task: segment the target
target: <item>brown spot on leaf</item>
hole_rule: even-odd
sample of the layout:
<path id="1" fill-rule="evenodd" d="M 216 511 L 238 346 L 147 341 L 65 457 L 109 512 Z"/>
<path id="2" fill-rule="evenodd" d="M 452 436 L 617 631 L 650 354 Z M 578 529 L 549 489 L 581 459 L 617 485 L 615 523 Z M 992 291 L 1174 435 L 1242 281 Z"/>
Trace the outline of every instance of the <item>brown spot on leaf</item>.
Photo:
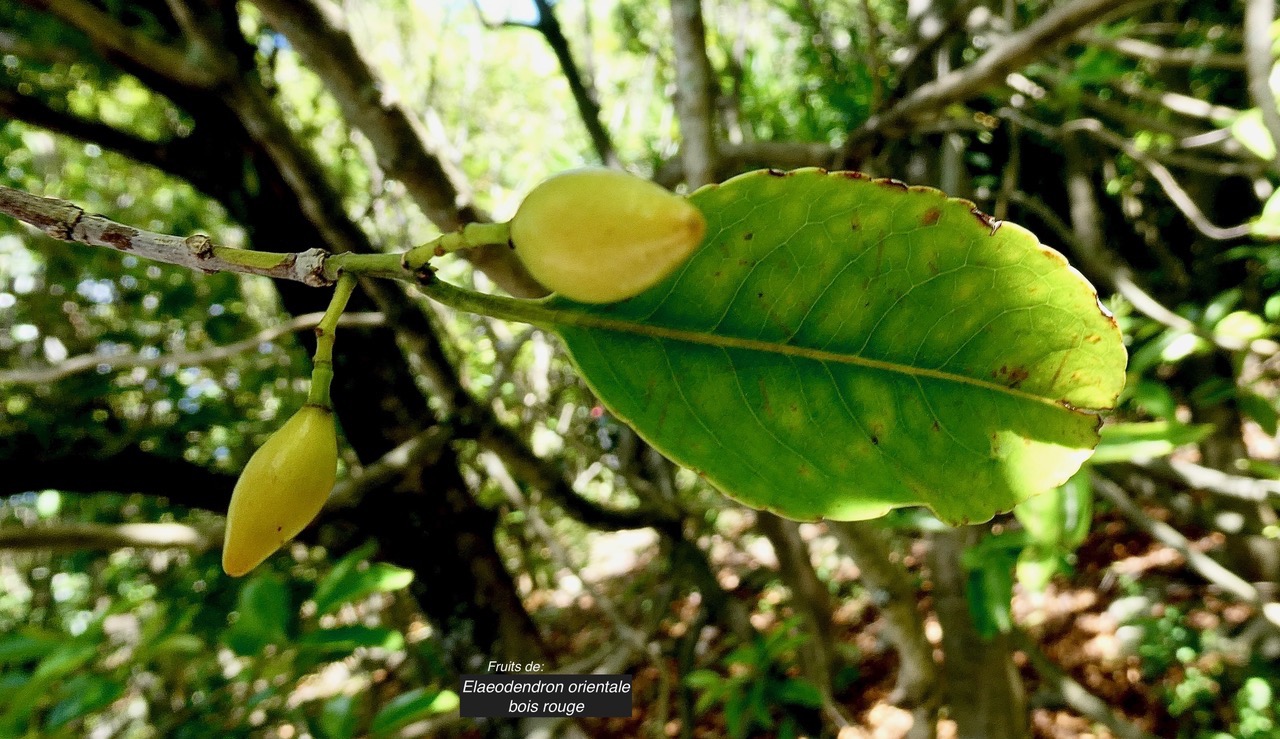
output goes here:
<path id="1" fill-rule="evenodd" d="M 870 438 L 871 442 L 875 445 L 879 445 L 879 440 L 878 436 L 873 434 Z"/>
<path id="2" fill-rule="evenodd" d="M 786 177 L 789 173 L 779 170 L 772 168 L 765 170 L 769 176 L 780 177 Z"/>
<path id="3" fill-rule="evenodd" d="M 1101 336 L 1097 334 L 1091 334 L 1085 337 L 1085 341 L 1092 344 L 1098 344 L 1101 340 Z"/>
<path id="4" fill-rule="evenodd" d="M 850 179 L 868 179 L 868 175 L 858 171 L 850 170 L 843 170 L 834 172 L 830 174 Z"/>
<path id="5" fill-rule="evenodd" d="M 754 235 L 751 231 L 744 233 L 742 238 L 746 241 L 750 241 L 753 239 Z"/>
<path id="6" fill-rule="evenodd" d="M 876 184 L 903 190 L 908 190 L 909 188 L 907 184 L 901 181 L 891 178 L 879 178 L 872 181 Z"/>
<path id="7" fill-rule="evenodd" d="M 931 208 L 922 215 L 922 225 L 929 226 L 936 224 L 939 220 L 942 212 L 937 208 Z"/>
<path id="8" fill-rule="evenodd" d="M 1017 366 L 1011 369 L 1006 365 L 1002 365 L 999 369 L 992 372 L 992 376 L 1005 382 L 1009 387 L 1016 388 L 1029 377 L 1029 371 L 1024 367 Z"/>
<path id="9" fill-rule="evenodd" d="M 1047 247 L 1041 247 L 1041 254 L 1056 264 L 1066 266 L 1068 263 L 1067 259 L 1061 254 L 1055 250 Z"/>
<path id="10" fill-rule="evenodd" d="M 937 419 L 935 419 L 932 423 L 932 429 L 936 432 L 940 431 L 940 425 Z"/>

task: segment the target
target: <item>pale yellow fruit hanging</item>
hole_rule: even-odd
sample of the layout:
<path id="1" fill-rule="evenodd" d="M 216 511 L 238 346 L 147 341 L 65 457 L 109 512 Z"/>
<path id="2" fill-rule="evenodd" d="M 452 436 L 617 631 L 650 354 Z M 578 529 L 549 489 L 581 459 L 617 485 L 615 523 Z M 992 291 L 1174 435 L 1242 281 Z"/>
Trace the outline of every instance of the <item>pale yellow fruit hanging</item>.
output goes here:
<path id="1" fill-rule="evenodd" d="M 248 462 L 234 489 L 228 511 L 222 561 L 224 571 L 233 576 L 240 576 L 250 571 L 304 529 L 320 512 L 336 482 L 337 447 L 335 423 L 332 410 L 308 404 L 297 412 L 258 449 Z"/>
<path id="2" fill-rule="evenodd" d="M 511 242 L 519 259 L 539 283 L 564 297 L 584 303 L 616 302 L 640 294 L 665 278 L 701 244 L 707 225 L 701 212 L 682 197 L 670 193 L 652 182 L 613 169 L 574 170 L 552 177 L 534 188 L 522 203 L 510 224 Z"/>

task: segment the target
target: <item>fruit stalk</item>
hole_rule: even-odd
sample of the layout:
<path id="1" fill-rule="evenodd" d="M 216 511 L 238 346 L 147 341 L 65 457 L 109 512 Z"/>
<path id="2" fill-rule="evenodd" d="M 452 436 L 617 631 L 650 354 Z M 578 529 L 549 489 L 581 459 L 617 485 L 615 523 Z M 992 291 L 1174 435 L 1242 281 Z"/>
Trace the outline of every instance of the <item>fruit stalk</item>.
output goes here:
<path id="1" fill-rule="evenodd" d="M 333 377 L 333 352 L 338 322 L 347 304 L 356 284 L 356 275 L 344 272 L 338 278 L 334 293 L 324 315 L 315 329 L 317 337 L 316 349 L 313 358 L 313 373 L 307 403 L 325 409 L 332 410 L 330 388 Z"/>

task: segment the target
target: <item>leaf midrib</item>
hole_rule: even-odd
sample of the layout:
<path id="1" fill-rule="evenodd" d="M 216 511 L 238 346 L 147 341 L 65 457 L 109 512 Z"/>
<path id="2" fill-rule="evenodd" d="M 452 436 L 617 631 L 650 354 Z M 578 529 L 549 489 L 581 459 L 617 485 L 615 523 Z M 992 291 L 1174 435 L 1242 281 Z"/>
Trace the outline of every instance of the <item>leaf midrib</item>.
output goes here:
<path id="1" fill-rule="evenodd" d="M 552 308 L 556 316 L 555 324 L 583 328 L 601 329 L 717 347 L 742 349 L 828 362 L 858 366 L 915 377 L 921 377 L 967 385 L 1065 410 L 1087 411 L 1070 407 L 1061 402 L 1019 389 L 956 373 L 924 368 L 882 360 L 789 344 L 742 338 L 714 333 L 672 328 Z"/>
<path id="2" fill-rule="evenodd" d="M 919 378 L 926 378 L 965 385 L 1074 413 L 1093 414 L 1092 409 L 1074 407 L 1067 403 L 989 381 L 960 374 L 801 346 L 670 327 L 596 315 L 554 305 L 561 299 L 554 297 L 537 300 L 525 300 L 471 292 L 438 279 L 419 286 L 423 292 L 445 304 L 457 309 L 488 315 L 495 318 L 531 323 L 553 330 L 558 326 L 597 329 L 723 348 L 733 348 L 862 367 Z"/>

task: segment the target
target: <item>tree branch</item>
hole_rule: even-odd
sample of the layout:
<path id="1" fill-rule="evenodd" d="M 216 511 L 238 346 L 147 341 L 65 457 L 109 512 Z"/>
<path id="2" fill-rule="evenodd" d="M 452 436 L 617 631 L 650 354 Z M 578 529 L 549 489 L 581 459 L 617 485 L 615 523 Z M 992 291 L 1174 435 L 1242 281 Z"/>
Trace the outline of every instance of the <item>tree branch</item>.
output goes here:
<path id="1" fill-rule="evenodd" d="M 89 353 L 70 358 L 51 366 L 25 369 L 0 370 L 0 384 L 47 384 L 97 367 L 108 367 L 113 369 L 162 366 L 168 364 L 183 366 L 199 366 L 225 360 L 291 333 L 314 328 L 323 316 L 322 311 L 298 316 L 285 323 L 265 329 L 251 337 L 234 343 L 193 351 L 151 355 L 135 352 L 120 354 Z M 344 327 L 373 327 L 386 325 L 382 313 L 369 313 L 344 313 L 337 324 Z"/>
<path id="2" fill-rule="evenodd" d="M 369 139 L 381 168 L 391 177 L 401 182 L 420 209 L 443 232 L 452 232 L 468 222 L 488 220 L 487 216 L 470 203 L 470 195 L 460 188 L 461 177 L 437 152 L 440 147 L 432 141 L 426 127 L 384 91 L 386 84 L 377 78 L 344 28 L 340 12 L 325 0 L 257 0 L 256 4 L 273 26 L 286 35 L 307 63 L 325 83 L 343 111 L 346 120 Z M 518 297 L 542 297 L 547 290 L 535 282 L 507 248 L 484 247 L 461 254 L 509 293 Z"/>
<path id="3" fill-rule="evenodd" d="M 1188 67 L 1199 67 L 1243 72 L 1246 68 L 1245 56 L 1238 54 L 1226 54 L 1192 48 L 1171 49 L 1146 41 L 1130 38 L 1114 38 L 1095 33 L 1080 34 L 1079 40 L 1088 44 L 1165 66 Z"/>
<path id="4" fill-rule="evenodd" d="M 0 117 L 9 118 L 98 145 L 177 176 L 184 176 L 173 164 L 167 143 L 151 141 L 98 121 L 82 118 L 69 113 L 56 110 L 34 97 L 6 87 L 0 87 Z"/>
<path id="5" fill-rule="evenodd" d="M 402 477 L 415 466 L 429 466 L 436 463 L 441 452 L 455 437 L 454 429 L 446 425 L 433 425 L 389 451 L 372 464 L 365 465 L 337 483 L 325 507 L 326 511 L 341 510 L 358 504 L 367 493 L 390 484 Z"/>
<path id="6" fill-rule="evenodd" d="M 859 570 L 860 579 L 870 591 L 884 621 L 887 636 L 899 655 L 900 663 L 898 679 L 889 701 L 904 707 L 912 708 L 934 703 L 939 686 L 937 666 L 933 659 L 933 648 L 925 637 L 923 622 L 916 607 L 918 592 L 905 568 L 890 559 L 888 542 L 882 529 L 873 522 L 840 522 L 830 521 L 827 527 Z"/>
<path id="7" fill-rule="evenodd" d="M 1172 479 L 1192 488 L 1239 499 L 1260 502 L 1273 498 L 1280 498 L 1280 481 L 1234 475 L 1187 461 L 1161 457 L 1161 458 L 1130 460 L 1131 464 L 1166 478 Z"/>
<path id="8" fill-rule="evenodd" d="M 714 127 L 713 83 L 710 64 L 706 51 L 705 30 L 700 0 L 671 0 L 671 13 L 674 39 L 677 95 L 676 108 L 682 139 L 680 150 L 684 168 L 685 180 L 691 189 L 716 181 L 717 154 Z"/>
<path id="9" fill-rule="evenodd" d="M 565 76 L 579 113 L 598 155 L 603 163 L 611 167 L 619 167 L 620 163 L 611 138 L 601 122 L 601 109 L 594 92 L 588 88 L 574 59 L 568 42 L 550 4 L 545 0 L 533 0 L 539 15 L 537 23 L 533 26 L 544 38 L 554 53 Z"/>
<path id="10" fill-rule="evenodd" d="M 1272 167 L 1280 173 L 1280 113 L 1270 82 L 1274 66 L 1272 47 L 1272 26 L 1275 19 L 1275 0 L 1246 0 L 1244 24 L 1248 90 L 1255 105 L 1259 107 L 1264 125 L 1272 140 L 1275 151 L 1272 158 Z"/>
<path id="11" fill-rule="evenodd" d="M 204 60 L 197 64 L 185 51 L 154 40 L 145 34 L 131 29 L 84 0 L 28 0 L 31 4 L 48 11 L 82 32 L 97 46 L 111 54 L 128 59 L 132 63 L 185 86 L 201 89 L 213 89 L 224 77 L 227 69 Z"/>
<path id="12" fill-rule="evenodd" d="M 1038 644 L 1022 631 L 1015 629 L 1013 636 L 1016 647 L 1025 654 L 1046 688 L 1050 690 L 1069 707 L 1081 715 L 1105 726 L 1119 739 L 1157 739 L 1120 716 L 1104 701 L 1091 693 L 1043 653 Z"/>
<path id="13" fill-rule="evenodd" d="M 326 251 L 313 249 L 298 253 L 275 254 L 216 246 L 204 235 L 195 235 L 185 238 L 152 232 L 120 224 L 98 215 L 90 215 L 73 203 L 33 195 L 0 185 L 0 212 L 36 227 L 52 238 L 125 252 L 147 259 L 208 272 L 228 271 L 292 280 L 319 287 L 333 283 L 324 273 Z"/>
<path id="14" fill-rule="evenodd" d="M 578 494 L 551 463 L 537 456 L 510 430 L 489 415 L 482 423 L 476 438 L 479 443 L 498 457 L 512 474 L 538 489 L 575 519 L 594 528 L 608 530 L 617 530 L 664 526 L 674 524 L 679 519 L 670 513 L 646 507 L 624 510 L 615 509 L 592 501 Z"/>
<path id="15" fill-rule="evenodd" d="M 1085 131 L 1094 137 L 1118 149 L 1147 169 L 1171 201 L 1195 228 L 1207 237 L 1216 240 L 1229 240 L 1246 237 L 1250 232 L 1250 224 L 1245 224 L 1229 227 L 1220 227 L 1210 221 L 1169 170 L 1152 156 L 1124 138 L 1108 130 L 1101 122 L 1094 119 L 1078 119 L 1065 124 L 1060 128 L 1064 135 L 1074 131 Z"/>
<path id="16" fill-rule="evenodd" d="M 1259 608 L 1264 618 L 1274 625 L 1280 626 L 1280 603 L 1266 600 L 1254 586 L 1207 555 L 1195 549 L 1187 538 L 1170 525 L 1154 519 L 1132 500 L 1121 486 L 1105 476 L 1095 473 L 1091 477 L 1095 489 L 1114 504 L 1119 511 L 1140 529 L 1159 542 L 1175 550 L 1185 558 L 1189 566 L 1208 581 L 1242 600 Z"/>
<path id="17" fill-rule="evenodd" d="M 104 492 L 134 493 L 165 498 L 176 505 L 224 513 L 235 481 L 234 476 L 205 468 L 179 459 L 175 460 L 144 452 L 138 446 L 129 446 L 106 458 L 96 459 L 82 455 L 45 457 L 19 449 L 14 451 L 5 467 L 5 474 L 0 476 L 0 497 L 36 490 L 53 489 L 71 493 L 90 494 Z"/>
<path id="18" fill-rule="evenodd" d="M 1075 0 L 1064 5 L 1059 5 L 1022 30 L 1013 34 L 972 63 L 919 87 L 885 112 L 872 117 L 851 135 L 844 150 L 851 151 L 857 143 L 875 133 L 895 131 L 909 126 L 913 119 L 940 109 L 951 103 L 961 101 L 983 93 L 1010 72 L 1022 67 L 1067 42 L 1080 29 L 1100 21 L 1107 15 L 1134 0 Z"/>
<path id="19" fill-rule="evenodd" d="M 80 524 L 64 523 L 52 525 L 0 527 L 0 550 L 30 550 L 60 552 L 95 550 L 109 551 L 129 547 L 161 549 L 186 549 L 202 551 L 221 546 L 224 528 L 220 525 L 202 527 L 173 523 Z"/>

